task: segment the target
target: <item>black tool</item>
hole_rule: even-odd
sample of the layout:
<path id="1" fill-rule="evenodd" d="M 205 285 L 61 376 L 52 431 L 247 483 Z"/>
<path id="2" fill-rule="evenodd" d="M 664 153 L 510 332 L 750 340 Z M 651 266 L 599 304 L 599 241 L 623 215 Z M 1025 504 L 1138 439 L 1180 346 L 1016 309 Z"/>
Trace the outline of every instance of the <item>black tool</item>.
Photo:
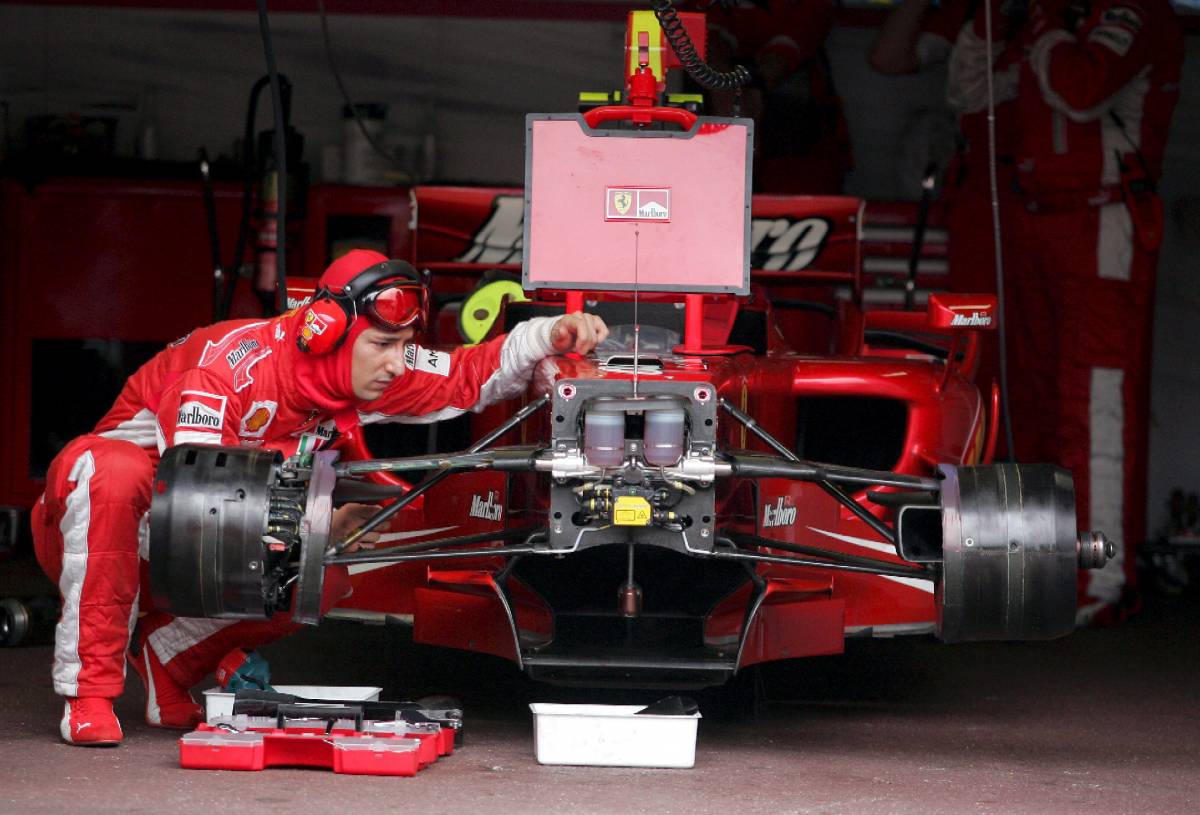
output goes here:
<path id="1" fill-rule="evenodd" d="M 316 719 L 325 722 L 328 734 L 339 720 L 353 720 L 355 732 L 362 731 L 364 716 L 363 707 L 356 705 L 344 705 L 338 704 L 318 705 L 286 704 L 280 703 L 275 705 L 276 728 L 283 730 L 287 720 L 306 720 Z"/>
<path id="2" fill-rule="evenodd" d="M 463 725 L 461 709 L 433 709 L 423 708 L 412 702 L 312 699 L 284 693 L 251 689 L 238 689 L 235 694 L 233 713 L 256 716 L 278 716 L 281 708 L 294 709 L 297 705 L 302 710 L 339 706 L 345 709 L 359 709 L 359 719 L 392 721 L 399 720 L 414 724 L 431 723 L 453 730 L 455 746 L 460 747 L 463 742 Z"/>
<path id="3" fill-rule="evenodd" d="M 635 715 L 668 715 L 691 716 L 700 712 L 697 702 L 693 698 L 677 695 L 670 695 L 659 700 L 636 712 Z"/>

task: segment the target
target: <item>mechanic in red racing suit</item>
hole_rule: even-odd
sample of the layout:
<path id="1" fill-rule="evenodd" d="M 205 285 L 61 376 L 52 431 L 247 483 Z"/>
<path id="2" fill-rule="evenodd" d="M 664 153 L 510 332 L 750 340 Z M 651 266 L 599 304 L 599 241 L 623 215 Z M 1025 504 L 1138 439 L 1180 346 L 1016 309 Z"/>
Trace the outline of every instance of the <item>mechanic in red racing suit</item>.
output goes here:
<path id="1" fill-rule="evenodd" d="M 1081 527 L 1107 529 L 1119 548 L 1105 569 L 1082 573 L 1080 621 L 1120 618 L 1124 586 L 1135 577 L 1132 547 L 1144 536 L 1150 355 L 1155 270 L 1163 225 L 1161 202 L 1156 192 L 1171 115 L 1178 99 L 1183 49 L 1182 33 L 1168 0 L 1035 0 L 1016 40 L 1023 56 L 1019 64 L 994 73 L 997 99 L 1012 104 L 1015 198 L 1005 240 L 1007 340 L 1012 374 L 1010 392 L 1016 455 L 1020 460 L 1051 460 L 1074 471 Z M 982 32 L 964 26 L 951 57 L 950 85 L 979 110 L 984 105 L 987 67 Z M 1002 37 L 1004 26 L 993 25 L 993 37 Z"/>
<path id="2" fill-rule="evenodd" d="M 126 656 L 147 687 L 146 720 L 151 725 L 191 729 L 203 716 L 188 692 L 232 650 L 260 646 L 297 629 L 285 612 L 265 622 L 179 618 L 148 607 L 148 516 L 154 472 L 163 449 L 183 443 L 264 447 L 289 455 L 314 452 L 347 428 L 374 422 L 432 422 L 481 408 L 522 392 L 536 363 L 553 352 L 588 352 L 608 334 L 600 318 L 582 313 L 524 321 L 506 335 L 449 353 L 424 349 L 411 342 L 427 317 L 428 292 L 410 265 L 370 251 L 353 250 L 328 266 L 313 303 L 273 319 L 229 321 L 198 329 L 159 353 L 128 380 L 117 401 L 93 432 L 73 440 L 54 459 L 31 522 L 39 562 L 61 589 L 63 608 L 56 635 L 52 684 L 66 701 L 59 731 L 68 744 L 117 745 L 123 735 L 111 703 L 123 691 Z M 332 534 L 344 537 L 373 509 L 352 504 L 335 512 Z M 345 572 L 330 568 L 322 602 L 328 608 L 349 590 Z"/>

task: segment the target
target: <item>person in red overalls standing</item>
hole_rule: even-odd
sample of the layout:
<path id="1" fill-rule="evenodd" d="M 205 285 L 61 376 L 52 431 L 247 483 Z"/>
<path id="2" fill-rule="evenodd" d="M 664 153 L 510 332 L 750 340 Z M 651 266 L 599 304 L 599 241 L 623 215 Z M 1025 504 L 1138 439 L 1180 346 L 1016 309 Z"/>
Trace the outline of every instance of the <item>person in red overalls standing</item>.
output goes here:
<path id="1" fill-rule="evenodd" d="M 1073 3 L 1037 0 L 1022 36 L 1023 59 L 1016 94 L 1015 179 L 1021 206 L 1016 208 L 1006 255 L 1012 414 L 1017 455 L 1026 460 L 1054 460 L 1074 473 L 1081 527 L 1105 530 L 1118 545 L 1118 555 L 1103 569 L 1081 574 L 1081 620 L 1119 618 L 1124 612 L 1123 591 L 1136 578 L 1134 549 L 1145 534 L 1149 391 L 1155 275 L 1163 227 L 1162 204 L 1156 192 L 1171 117 L 1177 101 L 1184 49 L 1181 29 L 1167 0 L 1092 0 Z"/>
<path id="2" fill-rule="evenodd" d="M 1011 169 L 1001 182 L 1011 406 L 1016 459 L 1055 462 L 1073 471 L 1081 527 L 1106 530 L 1119 552 L 1104 569 L 1081 574 L 1080 622 L 1120 618 L 1124 590 L 1135 578 L 1133 548 L 1144 534 L 1147 442 L 1154 277 L 1162 231 L 1162 206 L 1156 192 L 1170 120 L 1178 98 L 1183 51 L 1182 32 L 1167 0 L 1035 0 L 1026 10 L 1012 3 L 992 3 L 993 66 L 987 65 L 981 2 L 971 24 L 961 27 L 950 53 L 948 99 L 967 116 L 986 109 L 986 80 L 991 70 L 1001 134 L 1001 168 L 1011 155 Z M 969 202 L 958 214 L 959 221 L 979 220 Z"/>
<path id="3" fill-rule="evenodd" d="M 196 330 L 159 353 L 128 380 L 114 405 L 93 431 L 70 442 L 51 463 L 45 492 L 33 509 L 32 529 L 38 561 L 60 588 L 64 607 L 56 631 L 53 673 L 54 690 L 66 699 L 59 730 L 66 743 L 115 746 L 124 737 L 111 703 L 123 690 L 127 658 L 147 687 L 146 719 L 151 725 L 189 729 L 203 714 L 188 692 L 230 652 L 267 643 L 297 629 L 286 613 L 264 622 L 179 618 L 148 607 L 148 512 L 154 473 L 161 453 L 169 446 L 187 443 L 264 447 L 290 455 L 309 453 L 331 442 L 339 431 L 374 422 L 439 421 L 519 394 L 537 362 L 549 354 L 571 350 L 585 354 L 608 334 L 600 318 L 582 313 L 530 320 L 486 343 L 448 353 L 421 348 L 413 342 L 427 322 L 429 294 L 413 267 L 371 251 L 353 250 L 328 266 L 312 304 L 272 319 L 227 321 Z M 373 509 L 351 504 L 334 512 L 332 535 L 345 536 Z M 337 602 L 349 586 L 344 570 L 329 569 L 323 606 Z"/>

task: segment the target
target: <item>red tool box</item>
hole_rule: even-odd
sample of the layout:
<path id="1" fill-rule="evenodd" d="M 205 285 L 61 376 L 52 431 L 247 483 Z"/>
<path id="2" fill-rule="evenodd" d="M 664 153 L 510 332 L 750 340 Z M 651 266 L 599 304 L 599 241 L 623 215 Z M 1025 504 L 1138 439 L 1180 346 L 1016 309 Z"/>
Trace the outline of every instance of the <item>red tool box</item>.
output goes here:
<path id="1" fill-rule="evenodd" d="M 330 728 L 305 724 L 283 728 L 271 717 L 230 716 L 227 722 L 203 724 L 180 739 L 180 766 L 190 769 L 260 770 L 278 766 L 328 767 L 336 773 L 351 774 L 411 776 L 454 750 L 454 733 L 450 728 L 399 721 L 367 721 L 357 730 L 352 720 L 337 720 Z"/>

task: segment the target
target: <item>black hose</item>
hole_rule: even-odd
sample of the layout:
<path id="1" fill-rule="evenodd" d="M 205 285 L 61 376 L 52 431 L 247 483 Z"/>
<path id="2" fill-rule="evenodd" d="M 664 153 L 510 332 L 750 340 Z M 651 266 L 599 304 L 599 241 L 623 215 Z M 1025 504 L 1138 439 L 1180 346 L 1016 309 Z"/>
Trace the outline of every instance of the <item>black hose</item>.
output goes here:
<path id="1" fill-rule="evenodd" d="M 199 165 L 202 183 L 202 192 L 208 230 L 211 260 L 213 268 L 213 321 L 219 321 L 224 318 L 221 313 L 225 272 L 221 259 L 221 253 L 214 194 L 211 178 L 211 167 L 206 149 L 201 147 L 199 151 Z"/>
<path id="2" fill-rule="evenodd" d="M 329 67 L 343 100 L 346 110 L 349 110 L 360 132 L 374 151 L 394 167 L 401 167 L 394 153 L 389 153 L 376 139 L 369 131 L 358 109 L 358 105 L 352 100 L 335 61 L 333 48 L 329 31 L 326 9 L 323 0 L 317 0 L 318 9 L 325 52 Z"/>
<path id="3" fill-rule="evenodd" d="M 912 310 L 914 305 L 916 282 L 925 236 L 936 178 L 937 165 L 934 161 L 926 165 L 922 181 L 922 190 L 919 204 L 918 215 L 910 251 L 907 277 L 905 283 L 905 310 Z"/>
<path id="4" fill-rule="evenodd" d="M 257 0 L 259 23 L 267 66 L 271 92 L 274 124 L 274 147 L 276 154 L 276 290 L 275 305 L 277 314 L 286 310 L 286 228 L 287 190 L 287 144 L 284 105 L 280 79 L 275 60 L 265 0 Z"/>
<path id="5" fill-rule="evenodd" d="M 217 317 L 218 321 L 226 319 L 231 309 L 248 237 L 252 205 L 253 187 L 256 175 L 254 125 L 256 121 L 258 99 L 262 89 L 268 85 L 269 77 L 263 76 L 255 82 L 249 95 L 243 133 L 243 175 L 242 208 L 234 254 L 231 263 L 225 267 L 228 271 L 225 282 L 223 298 L 220 311 Z"/>
<path id="6" fill-rule="evenodd" d="M 679 19 L 671 0 L 653 0 L 652 7 L 666 39 L 682 65 L 689 75 L 704 88 L 710 90 L 734 90 L 748 85 L 752 78 L 749 70 L 743 66 L 738 65 L 728 72 L 717 71 L 706 63 L 699 54 L 684 25 Z"/>

